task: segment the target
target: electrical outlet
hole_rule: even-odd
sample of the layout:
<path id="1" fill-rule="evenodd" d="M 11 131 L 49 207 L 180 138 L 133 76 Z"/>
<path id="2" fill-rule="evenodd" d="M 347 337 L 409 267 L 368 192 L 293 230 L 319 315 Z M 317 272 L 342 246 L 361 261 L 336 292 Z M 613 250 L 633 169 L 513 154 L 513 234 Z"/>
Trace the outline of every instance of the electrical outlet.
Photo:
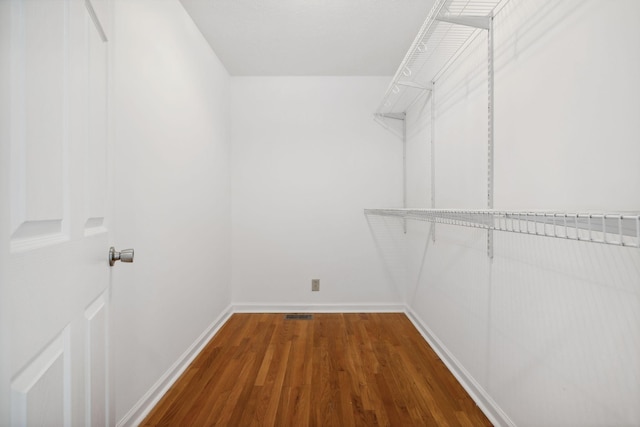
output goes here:
<path id="1" fill-rule="evenodd" d="M 320 289 L 320 280 L 318 279 L 312 279 L 312 291 L 319 291 Z"/>

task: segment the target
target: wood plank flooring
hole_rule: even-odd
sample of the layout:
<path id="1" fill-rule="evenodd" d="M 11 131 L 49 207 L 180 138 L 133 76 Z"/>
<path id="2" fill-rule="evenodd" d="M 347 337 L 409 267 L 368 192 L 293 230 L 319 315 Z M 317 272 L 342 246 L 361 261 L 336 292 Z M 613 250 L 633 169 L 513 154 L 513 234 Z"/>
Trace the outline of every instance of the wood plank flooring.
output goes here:
<path id="1" fill-rule="evenodd" d="M 420 335 L 405 315 L 400 313 L 368 314 L 314 314 L 312 320 L 285 320 L 283 314 L 234 314 L 146 418 L 141 426 L 377 426 L 488 426 L 492 425 Z"/>

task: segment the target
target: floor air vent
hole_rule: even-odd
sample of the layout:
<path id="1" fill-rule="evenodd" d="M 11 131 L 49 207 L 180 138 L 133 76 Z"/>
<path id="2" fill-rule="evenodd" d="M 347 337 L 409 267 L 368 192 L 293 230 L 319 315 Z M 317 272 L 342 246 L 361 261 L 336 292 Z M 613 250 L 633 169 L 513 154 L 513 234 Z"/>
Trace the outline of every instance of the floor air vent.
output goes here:
<path id="1" fill-rule="evenodd" d="M 311 320 L 313 319 L 313 315 L 311 314 L 285 314 L 285 319 L 288 320 Z"/>

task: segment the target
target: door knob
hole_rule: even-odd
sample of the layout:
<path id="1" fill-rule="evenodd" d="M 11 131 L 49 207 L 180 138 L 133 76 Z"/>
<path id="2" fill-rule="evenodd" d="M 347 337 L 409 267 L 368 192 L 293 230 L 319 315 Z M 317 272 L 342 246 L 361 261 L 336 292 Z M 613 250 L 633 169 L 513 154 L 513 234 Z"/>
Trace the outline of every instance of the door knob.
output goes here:
<path id="1" fill-rule="evenodd" d="M 119 252 L 115 250 L 112 246 L 109 251 L 109 265 L 112 266 L 114 265 L 116 261 L 120 260 L 122 262 L 132 263 L 134 260 L 134 249 L 126 249 Z"/>

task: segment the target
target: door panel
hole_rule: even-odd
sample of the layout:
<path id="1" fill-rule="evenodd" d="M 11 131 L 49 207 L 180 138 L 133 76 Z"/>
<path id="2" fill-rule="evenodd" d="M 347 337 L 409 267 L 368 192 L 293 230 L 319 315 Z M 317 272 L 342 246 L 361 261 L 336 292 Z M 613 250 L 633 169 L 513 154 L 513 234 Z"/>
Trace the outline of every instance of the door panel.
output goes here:
<path id="1" fill-rule="evenodd" d="M 11 42 L 12 46 L 11 95 L 11 177 L 10 181 L 11 213 L 11 251 L 16 252 L 58 242 L 66 239 L 62 229 L 65 206 L 65 191 L 63 166 L 65 154 L 65 89 L 67 68 L 65 50 L 66 41 L 65 32 L 66 7 L 64 2 L 55 0 L 50 2 L 13 2 Z"/>
<path id="2" fill-rule="evenodd" d="M 71 405 L 69 356 L 69 331 L 67 328 L 58 336 L 33 360 L 26 367 L 11 383 L 11 423 L 16 426 L 29 425 L 51 425 L 66 426 L 70 425 L 70 411 Z"/>
<path id="3" fill-rule="evenodd" d="M 91 235 L 106 231 L 105 217 L 106 213 L 107 163 L 107 138 L 108 134 L 107 123 L 107 100 L 106 96 L 107 82 L 107 48 L 106 39 L 100 29 L 95 24 L 96 18 L 92 18 L 88 24 L 88 65 L 89 89 L 88 108 L 88 136 L 86 149 L 84 189 L 85 212 L 84 235 Z"/>
<path id="4" fill-rule="evenodd" d="M 9 413 L 0 412 L 0 425 L 110 425 L 110 409 L 108 337 L 110 272 L 107 260 L 109 242 L 109 167 L 108 98 L 109 52 L 101 18 L 108 21 L 109 3 L 105 0 L 99 17 L 89 0 L 23 0 L 10 2 L 10 48 L 1 54 L 10 61 L 8 76 L 10 90 L 8 146 L 10 161 L 8 171 L 0 171 L 8 190 L 2 200 L 3 235 L 0 239 L 2 263 L 5 268 L 2 296 L 8 300 L 8 338 L 3 335 L 2 345 L 9 349 L 9 380 L 3 380 L 0 396 L 10 396 Z"/>
<path id="5" fill-rule="evenodd" d="M 87 426 L 95 426 L 108 425 L 107 418 L 108 397 L 107 392 L 107 370 L 108 314 L 107 310 L 108 296 L 106 292 L 87 308 L 84 312 L 86 337 L 85 365 L 87 366 L 85 378 L 85 417 Z"/>

